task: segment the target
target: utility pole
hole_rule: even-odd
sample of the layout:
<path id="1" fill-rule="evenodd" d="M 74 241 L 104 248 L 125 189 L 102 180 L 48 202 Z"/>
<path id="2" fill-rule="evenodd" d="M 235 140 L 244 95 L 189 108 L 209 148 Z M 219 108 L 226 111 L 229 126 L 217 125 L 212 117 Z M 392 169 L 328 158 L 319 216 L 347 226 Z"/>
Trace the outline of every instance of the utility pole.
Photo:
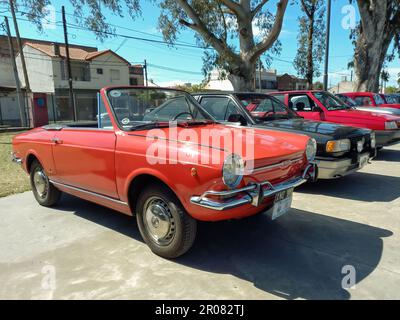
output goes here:
<path id="1" fill-rule="evenodd" d="M 13 0 L 9 0 L 10 9 L 12 16 L 15 31 L 16 35 L 17 45 L 21 61 L 21 64 L 23 72 L 25 82 L 25 86 L 27 106 L 27 113 L 32 121 L 30 124 L 28 118 L 26 122 L 27 127 L 34 126 L 34 109 L 32 105 L 31 89 L 27 70 L 25 56 L 23 50 L 20 34 L 15 12 L 14 2 Z M 24 109 L 24 115 L 26 114 Z"/>
<path id="2" fill-rule="evenodd" d="M 329 54 L 330 34 L 330 30 L 331 10 L 331 0 L 327 0 L 327 11 L 326 30 L 325 57 L 324 74 L 324 78 L 323 89 L 326 91 L 328 88 L 328 74 L 329 58 Z"/>
<path id="3" fill-rule="evenodd" d="M 148 85 L 148 70 L 147 72 L 148 68 L 147 61 L 145 58 L 144 62 L 144 66 L 145 78 L 145 84 L 147 88 Z"/>
<path id="4" fill-rule="evenodd" d="M 261 67 L 262 63 L 261 62 L 261 58 L 259 58 L 259 80 L 258 78 L 259 86 L 259 92 L 263 92 L 260 90 L 262 89 L 261 84 L 262 84 L 261 80 L 261 76 L 262 72 L 261 71 Z"/>
<path id="5" fill-rule="evenodd" d="M 5 17 L 5 30 L 7 34 L 11 60 L 14 73 L 14 76 L 16 85 L 17 97 L 17 102 L 19 107 L 19 111 L 21 123 L 21 127 L 25 127 L 26 123 L 25 118 L 25 114 L 24 101 L 21 94 L 21 88 L 19 80 L 17 65 L 16 64 L 14 48 L 11 35 L 10 29 L 9 22 L 7 17 Z"/>
<path id="6" fill-rule="evenodd" d="M 15 11 L 13 0 L 9 0 L 10 8 L 13 20 L 14 26 L 18 48 L 21 59 L 21 63 L 23 71 L 25 82 L 25 88 L 27 93 L 30 93 L 31 91 L 28 75 L 27 71 L 25 58 L 24 54 L 20 37 L 20 35 L 17 21 Z"/>
<path id="7" fill-rule="evenodd" d="M 69 49 L 68 37 L 66 19 L 65 11 L 65 7 L 63 5 L 62 7 L 62 17 L 64 33 L 65 45 L 66 53 L 67 71 L 67 75 L 69 86 L 69 106 L 71 110 L 72 108 L 73 114 L 73 121 L 77 121 L 77 115 L 74 97 L 73 92 L 73 88 L 72 75 L 70 58 Z"/>

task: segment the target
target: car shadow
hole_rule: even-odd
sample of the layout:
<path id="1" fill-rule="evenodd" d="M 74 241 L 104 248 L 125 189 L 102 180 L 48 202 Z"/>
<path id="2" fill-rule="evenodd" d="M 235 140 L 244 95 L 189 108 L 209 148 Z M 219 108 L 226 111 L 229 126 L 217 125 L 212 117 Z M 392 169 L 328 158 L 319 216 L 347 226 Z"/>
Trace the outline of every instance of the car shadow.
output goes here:
<path id="1" fill-rule="evenodd" d="M 396 162 L 400 162 L 400 150 L 390 149 L 382 148 L 384 149 L 379 150 L 376 157 L 375 156 L 374 161 L 383 161 Z"/>
<path id="2" fill-rule="evenodd" d="M 400 177 L 389 176 L 362 172 L 357 172 L 350 175 L 334 180 L 319 180 L 315 183 L 308 183 L 297 188 L 296 187 L 296 192 L 312 194 L 316 194 L 361 201 L 374 202 L 390 202 L 400 197 Z"/>
<path id="3" fill-rule="evenodd" d="M 382 255 L 383 245 L 382 238 L 393 235 L 391 231 L 363 224 L 296 209 L 292 209 L 290 213 L 273 222 L 264 214 L 241 220 L 207 223 L 199 223 L 198 235 L 194 246 L 187 254 L 175 260 L 175 263 L 196 269 L 213 273 L 229 274 L 252 283 L 259 289 L 286 299 L 350 299 L 350 292 L 342 287 L 343 276 L 342 268 L 347 265 L 354 266 L 356 273 L 356 284 L 367 277 L 378 265 Z M 141 237 L 132 217 L 118 214 L 111 210 L 65 194 L 57 209 L 71 211 L 78 216 L 142 242 Z"/>

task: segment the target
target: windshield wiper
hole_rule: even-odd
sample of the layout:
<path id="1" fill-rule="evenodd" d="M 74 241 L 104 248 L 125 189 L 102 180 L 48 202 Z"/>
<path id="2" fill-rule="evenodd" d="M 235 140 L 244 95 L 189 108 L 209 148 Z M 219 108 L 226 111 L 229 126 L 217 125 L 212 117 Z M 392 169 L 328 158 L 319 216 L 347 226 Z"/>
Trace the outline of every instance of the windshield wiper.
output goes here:
<path id="1" fill-rule="evenodd" d="M 188 127 L 198 125 L 204 125 L 208 124 L 215 123 L 214 121 L 210 120 L 200 120 L 198 121 L 186 121 L 180 122 L 182 121 L 174 122 L 154 122 L 135 125 L 128 128 L 129 131 L 146 130 L 148 130 L 156 128 L 165 128 L 175 126 L 175 125 L 179 127 Z"/>
<path id="2" fill-rule="evenodd" d="M 169 127 L 169 122 L 152 122 L 150 123 L 140 124 L 133 126 L 127 129 L 130 131 L 143 130 L 148 130 L 156 128 L 162 128 Z"/>
<path id="3" fill-rule="evenodd" d="M 215 121 L 211 120 L 191 120 L 187 121 L 183 121 L 179 122 L 178 120 L 177 125 L 179 126 L 186 127 L 200 125 L 204 125 L 216 123 Z"/>

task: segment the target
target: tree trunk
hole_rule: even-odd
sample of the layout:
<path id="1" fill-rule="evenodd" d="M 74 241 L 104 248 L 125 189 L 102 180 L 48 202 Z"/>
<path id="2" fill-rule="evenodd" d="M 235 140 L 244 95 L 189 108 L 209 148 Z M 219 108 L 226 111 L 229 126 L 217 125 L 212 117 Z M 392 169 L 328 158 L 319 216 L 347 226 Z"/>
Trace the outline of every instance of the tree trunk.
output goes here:
<path id="1" fill-rule="evenodd" d="M 231 70 L 227 78 L 231 81 L 234 91 L 249 92 L 255 91 L 254 90 L 254 76 L 255 68 L 254 64 L 253 64 L 249 62 L 243 62 L 242 65 L 238 66 L 238 68 L 234 70 Z"/>
<path id="2" fill-rule="evenodd" d="M 391 40 L 391 38 L 384 37 L 376 40 L 369 43 L 363 33 L 360 34 L 357 40 L 355 55 L 355 65 L 356 81 L 354 87 L 354 91 L 365 92 L 379 92 L 379 81 L 381 72 Z"/>
<path id="3" fill-rule="evenodd" d="M 307 72 L 306 76 L 308 88 L 309 89 L 311 90 L 313 85 L 314 66 L 313 61 L 313 45 L 314 25 L 314 12 L 312 12 L 312 16 L 309 20 L 308 44 L 307 55 Z"/>
<path id="4" fill-rule="evenodd" d="M 356 82 L 354 88 L 357 91 L 366 91 L 379 92 L 379 80 L 389 47 L 398 29 L 399 25 L 400 11 L 395 12 L 391 12 L 393 2 L 386 0 L 357 0 L 359 11 L 360 11 L 361 23 L 356 44 L 354 60 L 354 64 L 356 76 Z M 392 16 L 391 21 L 387 18 Z"/>

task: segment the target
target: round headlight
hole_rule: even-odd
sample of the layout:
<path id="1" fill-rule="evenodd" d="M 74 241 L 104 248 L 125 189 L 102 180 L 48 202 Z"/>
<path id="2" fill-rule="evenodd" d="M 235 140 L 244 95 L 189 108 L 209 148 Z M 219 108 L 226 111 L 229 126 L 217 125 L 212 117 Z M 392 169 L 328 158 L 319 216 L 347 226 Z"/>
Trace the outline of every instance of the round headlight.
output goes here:
<path id="1" fill-rule="evenodd" d="M 223 166 L 223 181 L 226 186 L 232 189 L 233 188 L 237 187 L 239 185 L 243 178 L 244 166 L 244 162 L 242 158 L 238 155 L 236 154 L 230 154 L 225 160 Z"/>
<path id="2" fill-rule="evenodd" d="M 308 161 L 313 161 L 315 158 L 317 150 L 317 144 L 315 139 L 314 138 L 310 138 L 307 144 L 306 151 L 306 156 Z"/>

